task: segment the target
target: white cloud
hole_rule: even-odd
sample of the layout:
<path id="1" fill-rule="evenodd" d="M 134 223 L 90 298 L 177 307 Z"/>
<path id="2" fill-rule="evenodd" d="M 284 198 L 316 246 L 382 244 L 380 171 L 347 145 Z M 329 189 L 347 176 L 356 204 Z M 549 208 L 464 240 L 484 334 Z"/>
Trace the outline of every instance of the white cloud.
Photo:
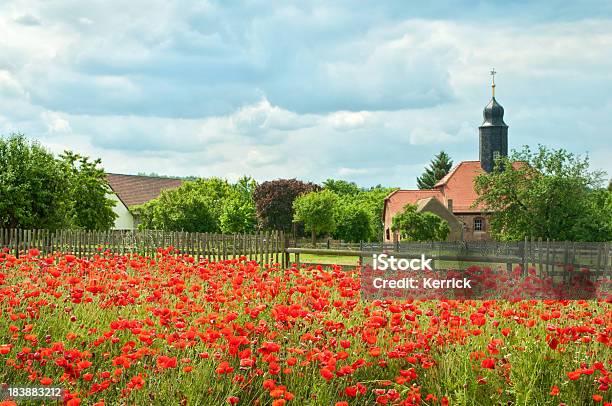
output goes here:
<path id="1" fill-rule="evenodd" d="M 27 14 L 25 14 L 18 17 L 17 16 L 14 20 L 16 23 L 28 26 L 34 26 L 41 25 L 41 21 L 37 18 L 34 16 Z"/>
<path id="2" fill-rule="evenodd" d="M 57 134 L 68 133 L 72 131 L 70 124 L 68 120 L 55 113 L 43 112 L 42 119 L 46 122 L 49 133 Z"/>
<path id="3" fill-rule="evenodd" d="M 373 124 L 374 113 L 366 111 L 354 112 L 344 111 L 341 111 L 330 114 L 328 117 L 328 121 L 333 128 L 340 131 L 348 131 L 363 128 Z"/>
<path id="4" fill-rule="evenodd" d="M 410 133 L 410 143 L 413 145 L 421 145 L 434 144 L 443 145 L 451 141 L 452 137 L 447 133 L 438 131 L 434 131 L 423 128 L 414 128 Z"/>
<path id="5" fill-rule="evenodd" d="M 244 134 L 257 134 L 267 130 L 278 130 L 287 131 L 310 127 L 315 124 L 316 118 L 311 115 L 300 115 L 281 108 L 277 106 L 272 106 L 268 100 L 264 98 L 258 103 L 241 108 L 229 117 L 231 129 Z"/>
<path id="6" fill-rule="evenodd" d="M 349 168 L 341 167 L 343 168 L 339 168 L 337 172 L 339 176 L 344 177 L 348 177 L 350 178 L 355 176 L 356 175 L 365 175 L 370 174 L 377 171 L 372 168 Z M 379 168 L 378 171 L 380 170 Z"/>
<path id="7" fill-rule="evenodd" d="M 611 172 L 609 130 L 612 126 L 612 55 L 612 16 L 592 5 L 583 8 L 560 3 L 546 10 L 537 5 L 483 6 L 475 11 L 457 4 L 450 7 L 377 3 L 359 8 L 347 3 L 284 3 L 272 8 L 258 1 L 234 6 L 230 3 L 151 0 L 94 2 L 17 0 L 0 4 L 0 133 L 20 131 L 37 138 L 54 150 L 74 149 L 102 158 L 108 169 L 117 172 L 156 172 L 169 174 L 237 177 L 246 173 L 261 179 L 296 176 L 317 181 L 336 175 L 367 184 L 412 186 L 423 165 L 442 148 L 456 160 L 478 158 L 477 126 L 481 123 L 481 111 L 490 96 L 487 73 L 493 65 L 498 69 L 498 100 L 505 106 L 511 147 L 540 143 L 577 152 L 594 151 L 592 163 Z"/>

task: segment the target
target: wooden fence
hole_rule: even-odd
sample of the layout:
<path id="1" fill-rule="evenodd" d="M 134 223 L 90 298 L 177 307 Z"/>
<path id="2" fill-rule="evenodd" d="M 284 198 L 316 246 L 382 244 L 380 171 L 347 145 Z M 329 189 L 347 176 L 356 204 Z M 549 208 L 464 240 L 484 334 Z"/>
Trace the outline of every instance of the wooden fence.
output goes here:
<path id="1" fill-rule="evenodd" d="M 433 242 L 355 243 L 349 244 L 330 240 L 314 247 L 292 245 L 282 231 L 262 232 L 251 234 L 229 234 L 170 232 L 153 230 L 133 231 L 116 230 L 106 231 L 62 230 L 54 232 L 45 230 L 0 229 L 0 248 L 16 255 L 35 247 L 44 254 L 55 252 L 68 252 L 81 257 L 90 257 L 106 249 L 119 254 L 137 253 L 144 255 L 154 255 L 158 248 L 174 247 L 179 253 L 212 260 L 229 259 L 244 255 L 263 264 L 275 262 L 288 266 L 290 253 L 294 255 L 296 262 L 300 263 L 300 254 L 309 254 L 331 256 L 357 256 L 362 264 L 377 253 L 386 253 L 399 257 L 412 257 L 424 254 L 439 266 L 460 266 L 472 264 L 491 264 L 504 265 L 509 269 L 519 264 L 524 270 L 531 266 L 543 274 L 559 274 L 570 268 L 577 269 L 586 268 L 598 275 L 612 275 L 612 243 L 558 242 L 528 239 L 521 242 L 498 242 L 490 241 L 460 242 Z"/>
<path id="2" fill-rule="evenodd" d="M 529 239 L 519 242 L 498 242 L 492 241 L 432 242 L 356 243 L 349 244 L 338 242 L 319 243 L 314 247 L 306 245 L 287 247 L 286 251 L 295 255 L 296 262 L 300 263 L 300 254 L 349 256 L 358 257 L 361 263 L 367 262 L 373 254 L 384 253 L 400 258 L 425 255 L 440 266 L 456 267 L 456 269 L 469 264 L 504 266 L 509 270 L 518 265 L 524 269 L 535 268 L 540 275 L 565 275 L 567 269 L 588 269 L 597 276 L 605 275 L 612 276 L 612 243 L 600 242 L 558 242 Z"/>
<path id="3" fill-rule="evenodd" d="M 250 234 L 230 234 L 171 232 L 154 230 L 132 231 L 119 230 L 105 231 L 59 230 L 54 232 L 44 230 L 0 229 L 0 247 L 17 256 L 34 247 L 44 254 L 55 252 L 68 252 L 80 257 L 90 257 L 107 249 L 118 254 L 138 253 L 144 255 L 154 255 L 158 248 L 174 247 L 179 253 L 212 260 L 221 260 L 234 258 L 244 255 L 263 264 L 274 262 L 286 264 L 288 260 L 285 256 L 285 239 L 283 231 L 273 231 Z"/>

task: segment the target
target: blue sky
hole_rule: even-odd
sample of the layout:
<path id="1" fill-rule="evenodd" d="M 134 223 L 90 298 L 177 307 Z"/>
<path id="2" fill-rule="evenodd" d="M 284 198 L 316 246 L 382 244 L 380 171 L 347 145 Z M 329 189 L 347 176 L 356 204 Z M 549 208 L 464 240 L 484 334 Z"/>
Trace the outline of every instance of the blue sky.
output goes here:
<path id="1" fill-rule="evenodd" d="M 538 143 L 590 156 L 593 168 L 612 171 L 612 1 L 516 1 L 504 2 L 436 1 L 431 2 L 381 1 L 250 1 L 246 2 L 169 0 L 92 1 L 62 0 L 5 0 L 0 3 L 0 134 L 20 132 L 37 139 L 55 153 L 68 148 L 101 158 L 107 171 L 122 173 L 154 172 L 171 175 L 221 176 L 232 180 L 246 173 L 260 180 L 291 176 L 318 182 L 330 177 L 351 180 L 365 186 L 379 184 L 411 188 L 431 157 L 443 148 L 457 161 L 478 159 L 477 128 L 482 121 L 482 109 L 490 99 L 490 68 L 497 68 L 497 99 L 505 108 L 511 150 Z"/>

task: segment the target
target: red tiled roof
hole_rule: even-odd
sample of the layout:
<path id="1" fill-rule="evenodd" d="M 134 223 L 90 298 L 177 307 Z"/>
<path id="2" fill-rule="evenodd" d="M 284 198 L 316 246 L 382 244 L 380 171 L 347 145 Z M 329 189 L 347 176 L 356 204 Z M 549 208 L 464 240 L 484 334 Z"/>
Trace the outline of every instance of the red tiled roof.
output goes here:
<path id="1" fill-rule="evenodd" d="M 476 177 L 484 172 L 480 165 L 480 161 L 462 161 L 457 165 L 430 190 L 397 190 L 388 195 L 385 199 L 383 211 L 383 221 L 386 228 L 392 224 L 392 218 L 408 204 L 425 204 L 427 200 L 434 198 L 438 200 L 447 208 L 449 201 L 452 199 L 452 214 L 482 213 L 485 208 L 481 205 L 472 207 L 478 196 L 474 188 L 474 181 Z M 516 162 L 512 164 L 515 169 L 519 169 L 526 162 Z"/>
<path id="2" fill-rule="evenodd" d="M 451 170 L 441 179 L 435 184 L 434 188 L 441 186 L 447 183 L 448 181 L 455 173 L 462 164 L 471 163 L 478 163 L 479 168 L 480 166 L 480 162 L 478 161 L 463 161 L 451 168 Z"/>
<path id="3" fill-rule="evenodd" d="M 485 171 L 480 166 L 480 161 L 463 161 L 458 164 L 430 190 L 398 190 L 390 194 L 386 199 L 383 214 L 385 224 L 392 219 L 393 215 L 402 210 L 406 204 L 414 204 L 420 199 L 430 197 L 434 197 L 440 201 L 444 206 L 448 207 L 448 200 L 452 199 L 452 212 L 456 214 L 467 213 L 478 213 L 483 211 L 483 206 L 471 207 L 478 197 L 474 187 L 474 179 Z M 525 164 L 522 162 L 516 162 L 512 165 L 517 168 Z"/>
<path id="4" fill-rule="evenodd" d="M 416 204 L 419 200 L 434 197 L 440 200 L 444 205 L 444 198 L 439 190 L 434 189 L 432 190 L 397 190 L 388 195 L 385 201 L 383 217 L 385 224 L 389 224 L 394 215 L 403 210 L 404 207 L 408 204 Z"/>
<path id="5" fill-rule="evenodd" d="M 119 174 L 107 173 L 107 178 L 109 185 L 113 191 L 118 197 L 128 208 L 145 203 L 159 196 L 162 190 L 176 188 L 182 184 L 182 180 L 178 179 L 157 177 Z"/>
<path id="6" fill-rule="evenodd" d="M 480 161 L 462 161 L 457 165 L 443 178 L 434 187 L 441 192 L 445 199 L 441 201 L 446 205 L 449 199 L 452 199 L 453 211 L 455 213 L 478 212 L 482 210 L 481 208 L 473 208 L 472 205 L 478 196 L 474 188 L 474 179 L 485 171 L 480 166 Z"/>
<path id="7" fill-rule="evenodd" d="M 434 187 L 441 191 L 447 201 L 453 199 L 453 213 L 460 213 L 479 212 L 483 211 L 483 207 L 479 206 L 475 208 L 472 205 L 478 196 L 474 188 L 474 181 L 477 176 L 484 173 L 479 161 L 462 161 L 457 165 L 443 178 Z M 516 169 L 525 164 L 524 162 L 515 162 L 511 165 Z"/>

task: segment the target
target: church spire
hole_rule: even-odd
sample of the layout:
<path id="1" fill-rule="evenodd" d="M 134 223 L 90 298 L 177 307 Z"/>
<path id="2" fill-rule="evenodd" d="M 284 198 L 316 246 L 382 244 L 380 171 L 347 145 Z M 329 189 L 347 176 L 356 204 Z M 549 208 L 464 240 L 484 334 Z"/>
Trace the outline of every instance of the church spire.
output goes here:
<path id="1" fill-rule="evenodd" d="M 507 156 L 508 152 L 508 137 L 507 139 L 508 127 L 503 120 L 504 114 L 504 108 L 495 100 L 495 74 L 497 74 L 494 68 L 490 72 L 492 79 L 492 99 L 485 108 L 483 112 L 484 121 L 479 128 L 479 147 L 481 167 L 487 172 L 491 172 L 494 168 L 496 158 L 500 156 Z"/>

